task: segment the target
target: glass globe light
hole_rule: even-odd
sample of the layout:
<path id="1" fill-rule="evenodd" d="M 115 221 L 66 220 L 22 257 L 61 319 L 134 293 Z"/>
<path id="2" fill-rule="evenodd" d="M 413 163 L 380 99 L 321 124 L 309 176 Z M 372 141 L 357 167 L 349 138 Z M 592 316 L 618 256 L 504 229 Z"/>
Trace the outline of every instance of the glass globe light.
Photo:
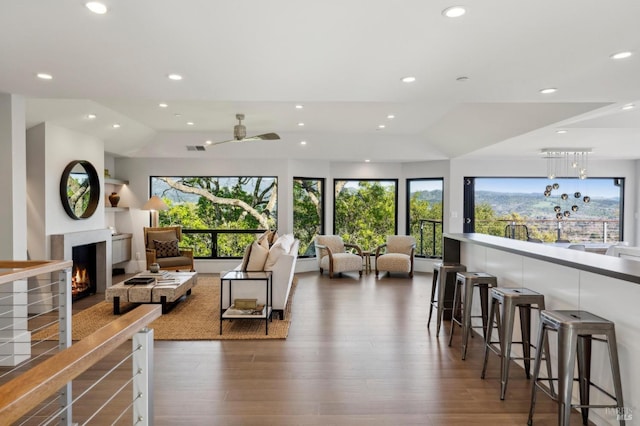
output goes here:
<path id="1" fill-rule="evenodd" d="M 572 210 L 573 212 L 577 212 L 579 208 L 578 207 L 577 205 L 573 205 L 572 208 Z"/>
<path id="2" fill-rule="evenodd" d="M 575 198 L 579 198 L 581 197 L 581 193 L 579 192 L 575 192 L 574 195 Z"/>
<path id="3" fill-rule="evenodd" d="M 568 198 L 568 194 L 564 193 L 561 196 L 562 200 L 567 200 Z"/>
<path id="4" fill-rule="evenodd" d="M 570 211 L 566 210 L 565 212 L 564 210 L 564 216 L 566 217 L 570 217 L 571 214 Z"/>
<path id="5" fill-rule="evenodd" d="M 554 211 L 557 213 L 561 212 L 561 207 L 558 205 L 557 204 L 554 208 Z"/>
<path id="6" fill-rule="evenodd" d="M 558 183 L 554 183 L 552 186 L 553 189 L 559 189 L 559 185 Z"/>
<path id="7" fill-rule="evenodd" d="M 590 197 L 588 196 L 584 196 L 583 198 L 583 202 L 585 203 L 589 203 L 590 201 Z"/>

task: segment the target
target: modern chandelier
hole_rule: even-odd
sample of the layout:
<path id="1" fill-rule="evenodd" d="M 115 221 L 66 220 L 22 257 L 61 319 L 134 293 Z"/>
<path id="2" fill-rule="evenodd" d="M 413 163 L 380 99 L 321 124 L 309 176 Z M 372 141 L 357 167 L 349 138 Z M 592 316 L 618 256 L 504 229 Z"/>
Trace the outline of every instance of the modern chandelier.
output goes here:
<path id="1" fill-rule="evenodd" d="M 563 178 L 576 178 L 583 180 L 587 178 L 588 156 L 592 150 L 589 148 L 546 148 L 541 150 L 541 152 L 546 160 L 547 166 L 547 177 L 550 179 Z M 573 202 L 569 200 L 571 198 L 567 192 L 561 194 L 557 203 L 554 207 L 556 219 L 560 220 L 570 217 L 572 212 L 576 212 L 579 210 L 578 201 L 582 198 L 583 203 L 589 203 L 591 198 L 587 195 L 582 195 L 580 191 L 576 190 L 573 194 Z M 553 191 L 561 189 L 559 183 L 556 182 L 545 186 L 544 196 L 548 198 L 553 196 Z"/>

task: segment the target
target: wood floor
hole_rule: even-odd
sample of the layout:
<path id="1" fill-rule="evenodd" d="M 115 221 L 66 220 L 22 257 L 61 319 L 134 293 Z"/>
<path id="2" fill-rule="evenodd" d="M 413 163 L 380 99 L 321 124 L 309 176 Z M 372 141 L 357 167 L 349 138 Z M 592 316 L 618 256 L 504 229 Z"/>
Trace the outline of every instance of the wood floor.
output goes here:
<path id="1" fill-rule="evenodd" d="M 426 328 L 432 274 L 418 274 L 412 279 L 400 277 L 348 274 L 332 280 L 317 273 L 300 274 L 293 305 L 292 320 L 289 337 L 281 341 L 215 341 L 179 342 L 159 341 L 155 343 L 155 425 L 525 425 L 528 414 L 531 382 L 525 379 L 523 369 L 513 367 L 505 402 L 499 399 L 498 358 L 492 355 L 486 380 L 480 379 L 483 352 L 481 338 L 473 338 L 465 361 L 461 361 L 460 332 L 456 333 L 452 347 L 447 347 L 449 322 L 445 323 L 440 336 L 435 337 L 435 320 Z M 539 392 L 534 425 L 557 425 L 557 405 Z M 110 368 L 107 361 L 75 386 L 81 388 L 101 370 Z M 581 424 L 577 412 L 572 424 Z M 130 416 L 121 424 L 131 424 Z"/>

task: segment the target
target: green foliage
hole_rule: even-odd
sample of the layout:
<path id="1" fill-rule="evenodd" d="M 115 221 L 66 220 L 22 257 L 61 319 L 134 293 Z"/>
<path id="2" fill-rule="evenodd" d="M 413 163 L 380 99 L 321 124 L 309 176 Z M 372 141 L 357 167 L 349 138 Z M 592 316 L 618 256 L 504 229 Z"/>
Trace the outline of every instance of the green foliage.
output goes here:
<path id="1" fill-rule="evenodd" d="M 364 250 L 372 249 L 385 242 L 386 236 L 395 234 L 396 201 L 395 185 L 383 185 L 381 181 L 372 181 L 360 180 L 356 189 L 345 186 L 335 196 L 335 220 L 334 225 L 336 234 L 341 236 L 345 242 L 359 244 Z M 340 183 L 336 180 L 336 185 L 340 188 Z"/>
<path id="2" fill-rule="evenodd" d="M 299 254 L 310 256 L 315 254 L 313 243 L 315 236 L 321 232 L 322 226 L 322 203 L 323 195 L 322 180 L 316 179 L 294 179 L 293 186 L 293 213 L 294 235 L 300 242 Z"/>

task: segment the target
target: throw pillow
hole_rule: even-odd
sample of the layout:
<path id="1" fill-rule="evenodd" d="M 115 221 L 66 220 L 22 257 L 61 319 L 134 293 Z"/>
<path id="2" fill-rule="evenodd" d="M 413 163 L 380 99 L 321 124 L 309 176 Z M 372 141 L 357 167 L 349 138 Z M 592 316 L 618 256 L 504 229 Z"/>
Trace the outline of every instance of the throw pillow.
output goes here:
<path id="1" fill-rule="evenodd" d="M 246 271 L 249 260 L 250 255 L 252 246 L 252 244 L 248 244 L 245 249 L 243 257 L 243 259 L 240 270 L 242 271 Z"/>
<path id="2" fill-rule="evenodd" d="M 147 236 L 147 248 L 155 249 L 155 245 L 154 240 L 162 241 L 170 241 L 176 239 L 176 232 L 173 230 L 164 230 L 162 231 L 148 231 Z"/>
<path id="3" fill-rule="evenodd" d="M 289 253 L 294 242 L 294 238 L 293 234 L 285 234 L 277 238 L 277 239 L 271 247 L 266 261 L 265 263 L 264 270 L 267 271 L 273 270 L 273 268 L 279 257 L 283 254 L 287 254 Z"/>
<path id="4" fill-rule="evenodd" d="M 154 240 L 154 243 L 156 251 L 156 258 L 176 257 L 180 256 L 180 253 L 177 239 L 165 241 Z"/>
<path id="5" fill-rule="evenodd" d="M 264 266 L 268 255 L 269 250 L 262 244 L 256 241 L 257 242 L 252 243 L 248 261 L 246 267 L 246 271 L 263 271 Z"/>

